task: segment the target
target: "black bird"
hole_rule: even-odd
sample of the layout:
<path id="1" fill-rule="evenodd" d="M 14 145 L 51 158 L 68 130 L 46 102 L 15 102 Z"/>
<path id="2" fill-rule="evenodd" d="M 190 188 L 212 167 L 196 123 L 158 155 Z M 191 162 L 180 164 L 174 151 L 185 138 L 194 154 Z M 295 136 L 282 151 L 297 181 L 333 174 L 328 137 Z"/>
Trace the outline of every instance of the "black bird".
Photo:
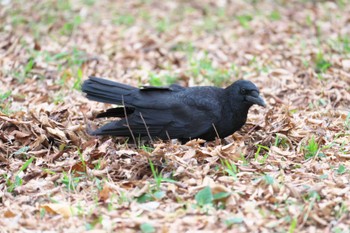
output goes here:
<path id="1" fill-rule="evenodd" d="M 108 135 L 128 137 L 147 137 L 163 139 L 172 139 L 176 138 L 182 141 L 186 141 L 190 139 L 199 138 L 207 140 L 212 140 L 216 137 L 223 138 L 232 134 L 239 129 L 245 124 L 249 108 L 255 104 L 262 106 L 266 106 L 264 101 L 259 94 L 259 90 L 252 82 L 244 80 L 238 80 L 231 85 L 224 89 L 212 86 L 201 86 L 185 88 L 175 84 L 165 87 L 160 87 L 146 86 L 139 88 L 134 87 L 120 83 L 96 77 L 91 77 L 82 84 L 82 91 L 86 93 L 87 98 L 95 101 L 119 105 L 119 107 L 109 109 L 96 117 L 118 117 L 123 119 L 111 122 L 90 133 L 92 135 Z"/>

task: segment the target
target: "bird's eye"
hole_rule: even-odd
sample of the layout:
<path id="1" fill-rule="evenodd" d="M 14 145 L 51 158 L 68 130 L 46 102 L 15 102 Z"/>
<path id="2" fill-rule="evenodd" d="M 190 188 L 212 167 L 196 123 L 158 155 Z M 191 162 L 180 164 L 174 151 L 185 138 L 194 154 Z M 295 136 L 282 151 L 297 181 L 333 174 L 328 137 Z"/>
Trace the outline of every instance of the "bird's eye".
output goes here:
<path id="1" fill-rule="evenodd" d="M 242 88 L 241 87 L 240 92 L 243 96 L 244 95 L 247 93 L 246 89 Z"/>

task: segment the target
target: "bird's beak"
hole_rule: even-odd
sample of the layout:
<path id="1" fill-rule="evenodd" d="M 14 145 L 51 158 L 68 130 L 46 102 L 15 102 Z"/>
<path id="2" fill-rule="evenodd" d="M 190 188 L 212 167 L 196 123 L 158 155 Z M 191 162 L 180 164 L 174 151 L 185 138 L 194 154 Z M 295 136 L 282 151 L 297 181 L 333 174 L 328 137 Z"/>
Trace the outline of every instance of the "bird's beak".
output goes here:
<path id="1" fill-rule="evenodd" d="M 257 93 L 259 92 L 255 92 L 255 91 L 250 94 L 251 95 L 246 96 L 246 100 L 254 104 L 261 105 L 259 106 L 266 107 L 266 104 L 262 97 Z"/>

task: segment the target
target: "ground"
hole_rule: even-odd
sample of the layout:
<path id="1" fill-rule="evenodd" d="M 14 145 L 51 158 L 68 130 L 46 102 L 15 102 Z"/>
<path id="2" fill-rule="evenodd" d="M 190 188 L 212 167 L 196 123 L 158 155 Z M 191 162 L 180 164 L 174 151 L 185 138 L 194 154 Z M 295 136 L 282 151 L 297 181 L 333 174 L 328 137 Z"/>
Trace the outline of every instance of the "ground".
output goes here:
<path id="1" fill-rule="evenodd" d="M 209 0 L 173 1 L 131 0 L 126 1 L 92 0 L 32 1 L 0 0 L 0 220 L 0 232 L 267 232 L 350 232 L 350 176 L 350 5 L 348 0 L 329 1 L 287 0 L 261 0 L 213 1 Z M 88 136 L 85 128 L 99 126 L 106 120 L 95 120 L 93 116 L 111 106 L 86 100 L 79 86 L 90 74 L 137 86 L 144 85 L 168 85 L 174 82 L 184 86 L 213 85 L 224 87 L 239 79 L 251 80 L 258 86 L 267 103 L 267 108 L 254 107 L 250 110 L 247 123 L 242 129 L 223 141 L 205 142 L 197 139 L 183 145 L 176 141 L 132 144 L 122 138 Z"/>

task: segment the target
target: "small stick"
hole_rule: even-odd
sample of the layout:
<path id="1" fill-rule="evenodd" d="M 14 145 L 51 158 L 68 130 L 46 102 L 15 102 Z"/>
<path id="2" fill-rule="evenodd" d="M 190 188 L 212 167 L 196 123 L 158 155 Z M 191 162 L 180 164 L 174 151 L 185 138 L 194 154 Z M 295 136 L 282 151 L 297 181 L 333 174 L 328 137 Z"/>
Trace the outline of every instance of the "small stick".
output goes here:
<path id="1" fill-rule="evenodd" d="M 221 143 L 220 137 L 214 123 L 212 123 L 212 125 L 215 131 L 217 137 L 220 141 L 220 145 Z"/>
<path id="2" fill-rule="evenodd" d="M 130 132 L 132 137 L 135 144 L 137 143 L 135 137 L 129 124 L 129 121 L 128 120 L 126 108 L 124 102 L 124 97 L 122 94 L 122 103 L 124 111 L 125 118 L 127 126 Z"/>
<path id="3" fill-rule="evenodd" d="M 171 141 L 170 134 L 169 136 L 167 129 L 165 132 L 169 141 L 171 142 Z"/>
<path id="4" fill-rule="evenodd" d="M 150 134 L 146 123 L 143 117 L 141 112 L 140 111 L 140 116 L 143 122 L 147 132 L 148 136 L 149 137 L 152 144 L 153 144 L 153 141 Z"/>

